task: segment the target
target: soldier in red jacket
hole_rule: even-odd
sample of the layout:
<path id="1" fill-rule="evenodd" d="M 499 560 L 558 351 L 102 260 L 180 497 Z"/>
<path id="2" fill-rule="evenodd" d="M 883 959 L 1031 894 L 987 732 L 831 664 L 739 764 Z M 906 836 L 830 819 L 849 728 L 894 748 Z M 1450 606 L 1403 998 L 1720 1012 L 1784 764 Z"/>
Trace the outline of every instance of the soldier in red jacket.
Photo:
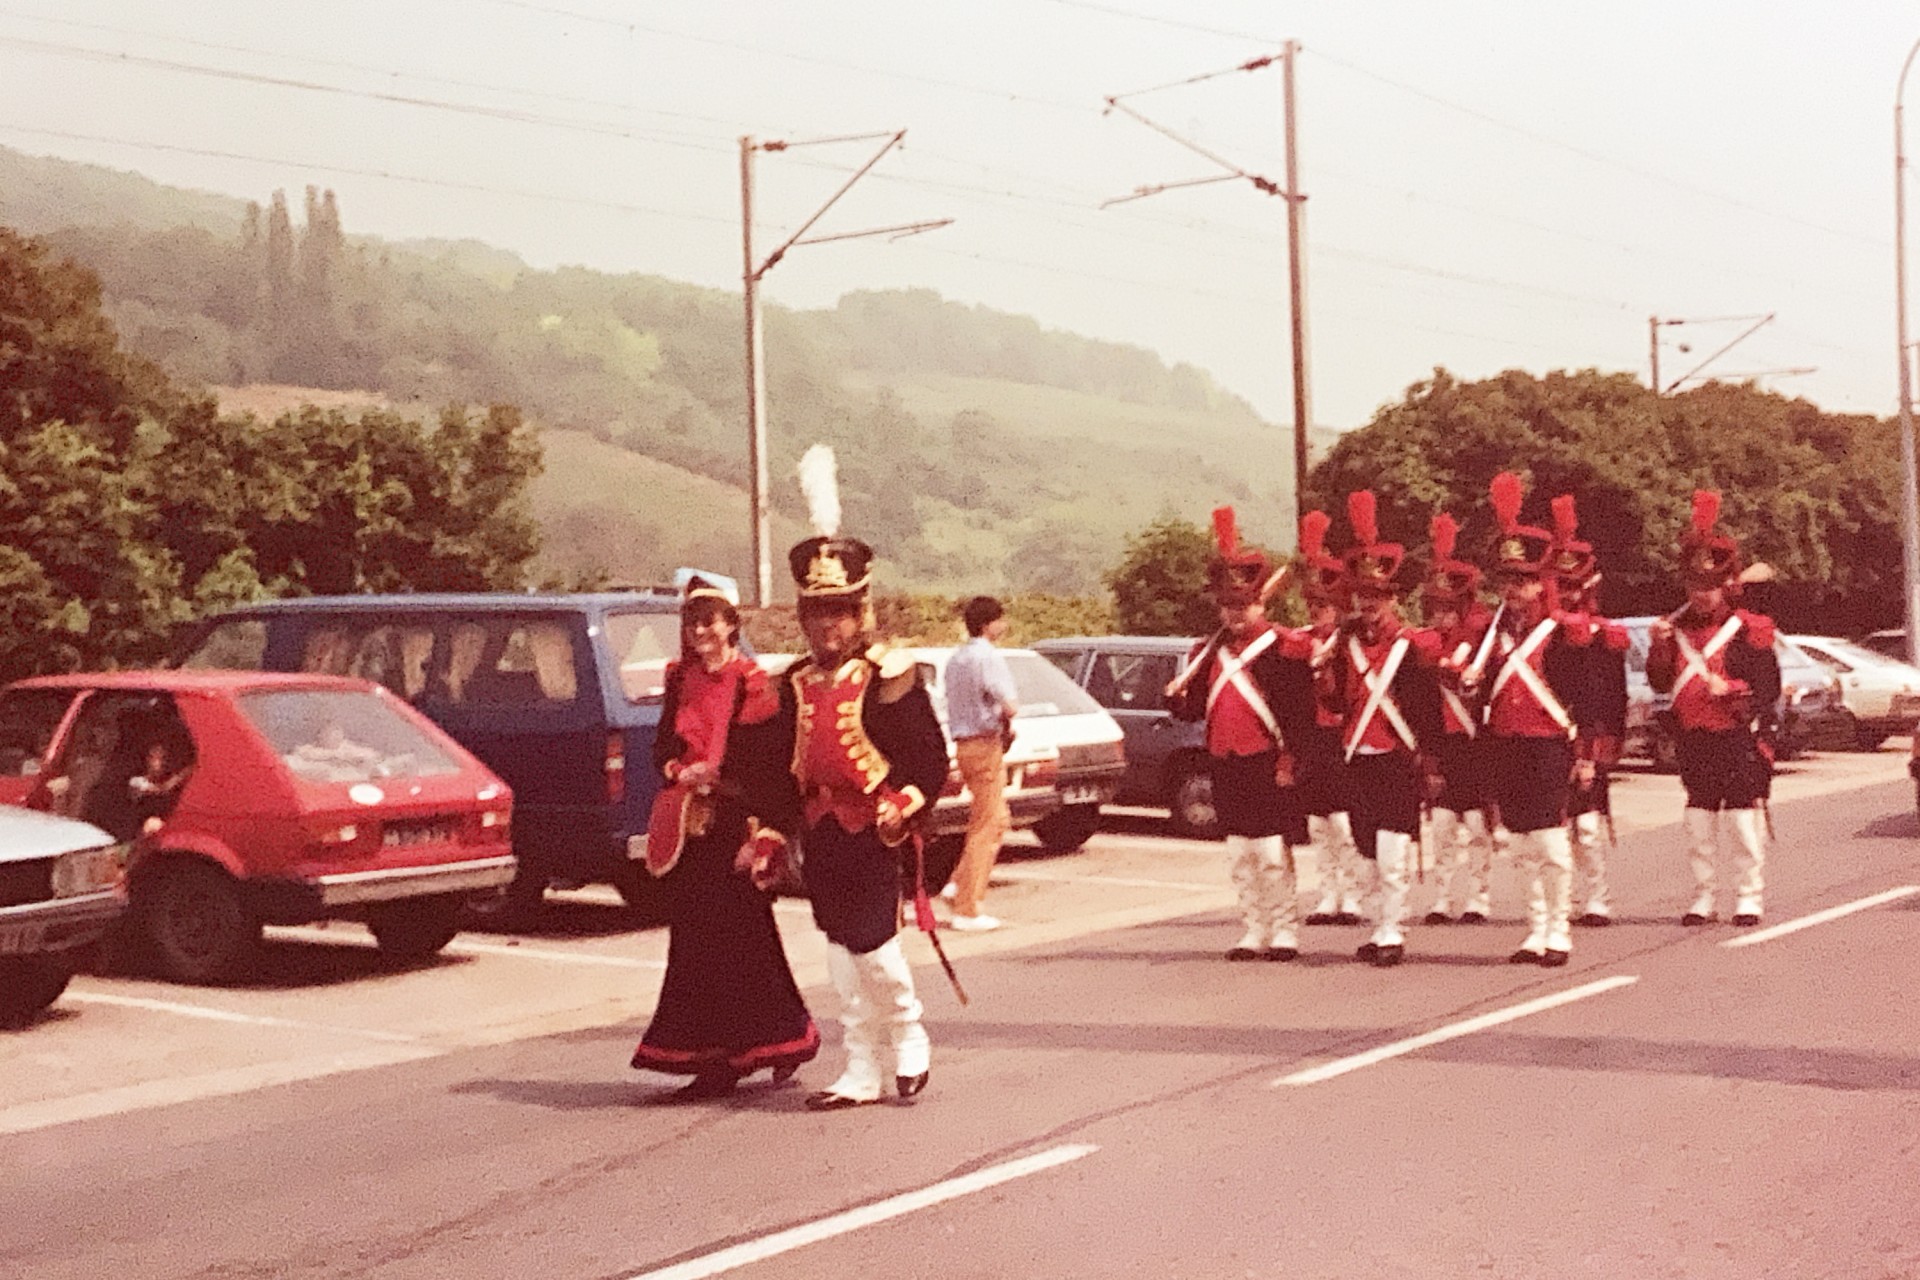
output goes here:
<path id="1" fill-rule="evenodd" d="M 1449 514 L 1439 513 L 1431 522 L 1433 561 L 1422 594 L 1424 620 L 1438 642 L 1438 668 L 1443 726 L 1436 753 L 1441 786 L 1432 806 L 1435 878 L 1439 893 L 1424 923 L 1451 923 L 1457 886 L 1461 923 L 1483 923 L 1488 918 L 1493 847 L 1490 829 L 1486 748 L 1477 701 L 1463 694 L 1460 677 L 1470 669 L 1485 669 L 1493 616 L 1479 598 L 1481 570 L 1454 557 L 1459 525 Z"/>
<path id="2" fill-rule="evenodd" d="M 1341 756 L 1341 711 L 1336 698 L 1317 697 L 1314 724 L 1296 748 L 1297 782 L 1311 841 L 1316 850 L 1320 885 L 1318 904 L 1306 917 L 1307 925 L 1356 925 L 1362 922 L 1361 899 L 1373 868 L 1358 853 L 1352 831 L 1344 765 Z M 1323 550 L 1331 518 L 1317 509 L 1302 516 L 1297 560 L 1301 594 L 1308 613 L 1311 663 L 1316 674 L 1326 668 L 1339 641 L 1339 626 L 1349 603 L 1344 563 Z"/>
<path id="3" fill-rule="evenodd" d="M 1739 847 L 1732 860 L 1735 877 L 1734 924 L 1758 925 L 1764 913 L 1765 838 L 1762 807 L 1770 789 L 1774 711 L 1781 684 L 1771 619 L 1736 607 L 1741 569 L 1740 544 L 1716 530 L 1720 501 L 1718 492 L 1695 491 L 1691 524 L 1680 542 L 1688 599 L 1683 609 L 1652 624 L 1648 678 L 1656 692 L 1671 693 L 1680 778 L 1687 795 L 1684 819 L 1697 893 L 1681 923 L 1697 926 L 1715 918 L 1719 812 L 1728 810 Z"/>

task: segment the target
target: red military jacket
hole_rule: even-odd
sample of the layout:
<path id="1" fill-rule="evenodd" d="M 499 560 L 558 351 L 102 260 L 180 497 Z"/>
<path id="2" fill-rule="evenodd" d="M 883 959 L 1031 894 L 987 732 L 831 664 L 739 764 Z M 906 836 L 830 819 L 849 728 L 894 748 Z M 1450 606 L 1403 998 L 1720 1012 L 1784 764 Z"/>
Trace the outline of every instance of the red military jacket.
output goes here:
<path id="1" fill-rule="evenodd" d="M 1308 633 L 1271 625 L 1239 646 L 1225 639 L 1196 646 L 1189 660 L 1202 666 L 1170 708 L 1177 719 L 1206 721 L 1208 754 L 1218 757 L 1253 755 L 1277 749 L 1288 755 L 1311 723 L 1313 696 L 1309 666 L 1312 639 Z"/>
<path id="2" fill-rule="evenodd" d="M 1687 612 L 1674 622 L 1672 636 L 1653 639 L 1648 658 L 1648 680 L 1657 692 L 1672 693 L 1674 718 L 1682 728 L 1726 732 L 1749 724 L 1757 717 L 1769 720 L 1780 689 L 1779 663 L 1774 652 L 1775 628 L 1770 618 L 1744 610 L 1734 610 L 1714 617 Z M 1716 695 L 1711 687 L 1716 676 L 1725 683 L 1725 691 Z"/>
<path id="3" fill-rule="evenodd" d="M 1435 669 L 1440 655 L 1439 638 L 1432 630 L 1412 628 L 1397 621 L 1366 637 L 1353 628 L 1342 627 L 1329 663 L 1341 711 L 1343 755 L 1425 752 L 1442 729 Z M 1404 654 L 1390 672 L 1394 651 L 1404 639 Z M 1383 696 L 1374 696 L 1381 680 L 1387 681 Z"/>
<path id="4" fill-rule="evenodd" d="M 1449 628 L 1435 630 L 1444 730 L 1447 735 L 1476 736 L 1480 725 L 1480 717 L 1471 700 L 1461 690 L 1459 677 L 1475 663 L 1493 620 L 1492 612 L 1476 601 L 1458 624 Z"/>
<path id="5" fill-rule="evenodd" d="M 1581 651 L 1583 643 L 1579 629 L 1569 630 L 1564 615 L 1548 613 L 1527 622 L 1510 611 L 1503 614 L 1484 675 L 1486 728 L 1495 736 L 1514 738 L 1560 738 L 1576 740 L 1580 715 L 1585 713 L 1590 683 Z"/>

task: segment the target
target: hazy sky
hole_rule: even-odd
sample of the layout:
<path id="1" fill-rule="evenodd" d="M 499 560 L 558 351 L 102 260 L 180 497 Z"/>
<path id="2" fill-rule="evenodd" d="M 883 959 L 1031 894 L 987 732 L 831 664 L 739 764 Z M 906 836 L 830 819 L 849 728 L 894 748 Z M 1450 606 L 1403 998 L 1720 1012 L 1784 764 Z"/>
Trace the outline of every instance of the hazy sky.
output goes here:
<path id="1" fill-rule="evenodd" d="M 819 232 L 952 215 L 955 226 L 921 238 L 804 247 L 769 275 L 768 296 L 794 306 L 825 305 L 849 289 L 918 285 L 1202 365 L 1278 421 L 1290 417 L 1282 202 L 1235 182 L 1097 210 L 1137 185 L 1207 175 L 1208 162 L 1101 108 L 1104 97 L 1229 67 L 1298 38 L 1302 185 L 1307 192 L 1312 385 L 1318 422 L 1354 426 L 1438 364 L 1472 377 L 1511 367 L 1647 370 L 1648 316 L 1709 317 L 1776 311 L 1780 318 L 1716 366 L 1727 373 L 1818 366 L 1768 383 L 1835 409 L 1889 413 L 1894 405 L 1890 114 L 1901 57 L 1920 32 L 1920 6 L 1852 0 L 1792 4 L 1759 0 L 1318 0 L 938 0 L 934 3 L 579 0 L 0 0 L 0 143 L 144 172 L 162 181 L 252 197 L 314 181 L 337 189 L 349 232 L 486 239 L 541 265 L 576 263 L 739 287 L 738 135 L 805 137 L 908 127 L 907 144 L 843 201 Z M 1281 176 L 1278 67 L 1134 99 L 1136 105 L 1253 171 Z M 853 144 L 765 156 L 760 165 L 765 237 L 805 216 L 865 154 Z M 1735 323 L 1667 329 L 1662 373 L 1675 378 L 1742 327 Z"/>

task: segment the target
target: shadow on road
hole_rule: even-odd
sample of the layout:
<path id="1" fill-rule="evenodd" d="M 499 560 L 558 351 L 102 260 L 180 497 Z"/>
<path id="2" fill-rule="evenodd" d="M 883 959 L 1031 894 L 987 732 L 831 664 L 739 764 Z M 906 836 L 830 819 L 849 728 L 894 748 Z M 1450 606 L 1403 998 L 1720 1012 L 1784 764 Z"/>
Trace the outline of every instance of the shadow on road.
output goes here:
<path id="1" fill-rule="evenodd" d="M 451 1086 L 449 1093 L 470 1095 L 488 1095 L 509 1102 L 561 1111 L 627 1110 L 639 1107 L 664 1107 L 691 1111 L 719 1108 L 733 1110 L 790 1111 L 801 1109 L 803 1093 L 797 1082 L 789 1081 L 774 1085 L 764 1076 L 741 1083 L 732 1093 L 718 1098 L 689 1101 L 674 1097 L 678 1085 L 656 1083 L 660 1077 L 635 1078 L 628 1081 L 595 1081 L 486 1079 L 470 1080 Z"/>
<path id="2" fill-rule="evenodd" d="M 1855 833 L 1854 839 L 1882 838 L 1920 838 L 1920 814 L 1907 810 L 1879 817 Z"/>
<path id="3" fill-rule="evenodd" d="M 466 930 L 475 934 L 548 938 L 594 938 L 611 936 L 665 926 L 665 917 L 657 913 L 644 913 L 627 906 L 603 902 L 550 897 L 517 917 L 472 916 L 467 923 Z"/>
<path id="4" fill-rule="evenodd" d="M 1517 1034 L 1489 1034 L 1461 1039 L 1421 1051 L 1420 1056 L 1453 1062 L 1593 1071 L 1633 1072 L 1778 1083 L 1844 1091 L 1920 1091 L 1920 1058 L 1798 1047 L 1672 1042 L 1636 1038 L 1560 1037 Z"/>

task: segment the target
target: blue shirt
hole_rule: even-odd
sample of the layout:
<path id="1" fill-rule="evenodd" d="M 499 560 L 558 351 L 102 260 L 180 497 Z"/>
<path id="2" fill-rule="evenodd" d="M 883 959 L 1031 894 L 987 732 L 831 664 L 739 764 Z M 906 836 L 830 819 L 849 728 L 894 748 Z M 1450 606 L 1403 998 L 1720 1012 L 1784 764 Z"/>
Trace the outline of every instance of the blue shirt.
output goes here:
<path id="1" fill-rule="evenodd" d="M 985 637 L 973 637 L 957 649 L 947 663 L 944 678 L 950 735 L 954 740 L 990 735 L 998 736 L 1002 732 L 1004 707 L 1018 704 L 1017 689 L 1004 656 Z"/>

